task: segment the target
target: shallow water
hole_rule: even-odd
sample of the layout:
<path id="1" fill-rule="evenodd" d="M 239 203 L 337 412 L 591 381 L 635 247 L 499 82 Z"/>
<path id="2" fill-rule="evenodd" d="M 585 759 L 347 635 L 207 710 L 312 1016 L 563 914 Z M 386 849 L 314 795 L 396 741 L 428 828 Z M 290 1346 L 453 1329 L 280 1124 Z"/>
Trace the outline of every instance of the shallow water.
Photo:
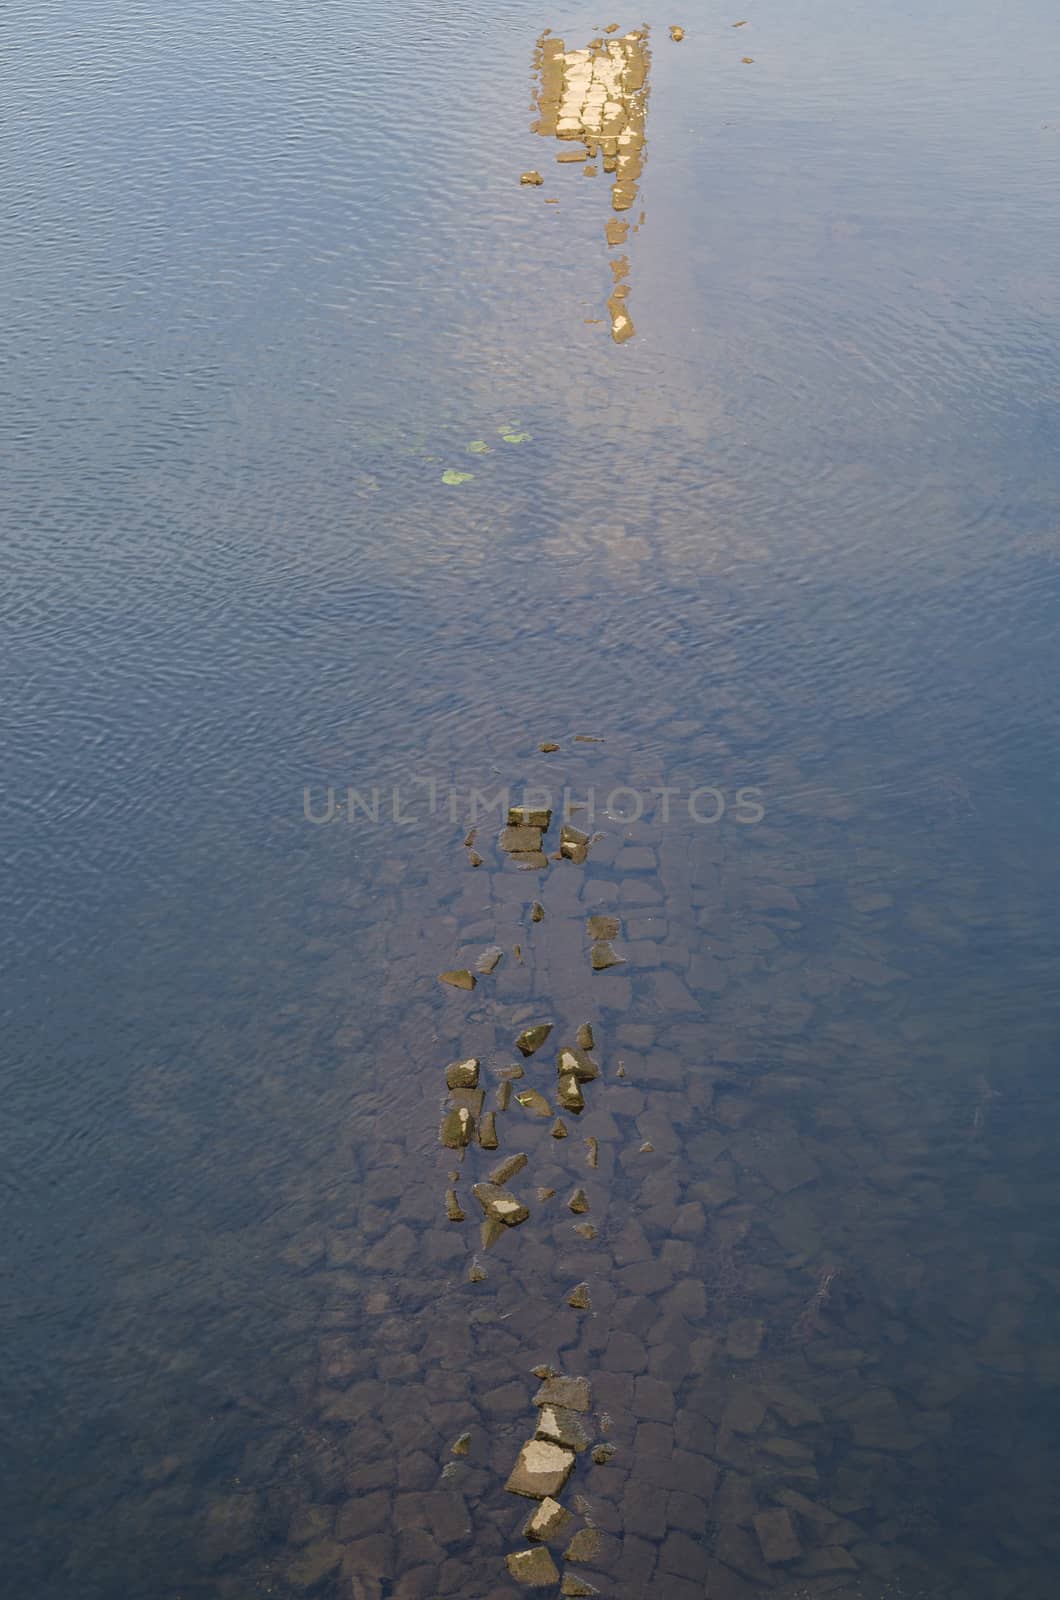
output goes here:
<path id="1" fill-rule="evenodd" d="M 1055 465 L 1060 22 L 1042 2 L 941 13 L 756 3 L 748 13 L 620 15 L 622 29 L 650 24 L 645 166 L 626 246 L 634 338 L 609 338 L 608 175 L 589 183 L 531 128 L 535 43 L 544 28 L 580 49 L 613 17 L 583 10 L 278 8 L 19 5 L 3 188 L 8 207 L 3 429 L 4 867 L 3 1372 L 7 1587 L 45 1600 L 318 1594 L 367 1600 L 502 1597 L 529 1503 L 503 1489 L 532 1421 L 538 1362 L 589 1378 L 617 1453 L 570 1480 L 606 1539 L 588 1578 L 605 1594 L 1033 1600 L 1054 1594 L 1060 1218 L 1056 1162 L 1056 696 L 1060 482 Z M 559 1045 L 591 1018 L 602 1075 L 565 1142 L 514 1104 L 498 1118 L 499 1153 L 471 1149 L 459 1169 L 466 1223 L 445 1221 L 450 1153 L 437 1144 L 447 1062 L 508 1063 L 520 1028 L 548 1017 Z M 497 811 L 478 817 L 478 869 L 462 845 L 478 792 L 529 784 L 596 800 L 590 858 L 523 875 L 496 850 Z M 530 1218 L 482 1254 L 471 1181 L 523 1148 Z M 824 1509 L 794 1512 L 799 1557 L 765 1566 L 753 1520 L 794 1491 Z M 624 967 L 592 973 L 585 916 L 618 914 Z M 470 995 L 436 981 L 496 940 L 506 958 Z M 320 827 L 328 786 L 380 807 Z M 564 1202 L 580 1183 L 599 1236 L 580 1240 Z M 726 800 L 716 823 L 690 816 L 688 795 L 713 786 Z M 548 1091 L 556 1050 L 544 1048 L 526 1078 Z M 585 1279 L 592 1311 L 565 1304 Z"/>

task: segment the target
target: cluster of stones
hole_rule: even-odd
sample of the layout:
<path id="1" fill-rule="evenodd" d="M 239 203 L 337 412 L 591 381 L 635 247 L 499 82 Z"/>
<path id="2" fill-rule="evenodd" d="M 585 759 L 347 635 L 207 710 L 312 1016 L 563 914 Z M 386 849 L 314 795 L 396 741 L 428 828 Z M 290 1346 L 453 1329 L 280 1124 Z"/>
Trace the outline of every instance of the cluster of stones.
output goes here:
<path id="1" fill-rule="evenodd" d="M 586 176 L 597 176 L 596 158 L 601 155 L 605 172 L 614 175 L 610 201 L 615 214 L 633 208 L 645 159 L 648 65 L 647 27 L 622 36 L 592 39 L 587 49 L 565 50 L 563 41 L 543 35 L 538 42 L 535 60 L 539 78 L 537 132 L 546 137 L 554 137 L 570 145 L 556 157 L 560 163 L 581 163 Z M 627 307 L 629 264 L 624 255 L 611 261 L 614 286 L 608 301 L 612 338 L 620 343 L 632 337 L 635 329 Z M 607 227 L 608 247 L 624 244 L 629 225 L 616 217 Z M 618 24 L 610 24 L 604 33 L 617 34 Z"/>
<path id="2" fill-rule="evenodd" d="M 591 1406 L 591 1391 L 587 1378 L 559 1375 L 548 1367 L 536 1368 L 534 1374 L 543 1380 L 534 1398 L 538 1419 L 533 1436 L 523 1445 L 505 1487 L 508 1492 L 540 1502 L 523 1527 L 523 1535 L 529 1546 L 506 1556 L 508 1571 L 522 1585 L 529 1588 L 550 1588 L 560 1581 L 560 1572 L 547 1544 L 565 1536 L 574 1516 L 557 1498 L 564 1492 L 579 1454 L 589 1450 L 593 1442 L 585 1421 Z M 561 1559 L 570 1564 L 593 1560 L 599 1551 L 600 1535 L 588 1519 L 569 1539 Z M 564 1572 L 560 1592 L 563 1597 L 590 1597 L 599 1593 L 593 1585 L 575 1573 Z"/>
<path id="3" fill-rule="evenodd" d="M 528 870 L 539 870 L 547 868 L 549 859 L 544 849 L 544 837 L 552 823 L 552 809 L 526 806 L 513 806 L 508 809 L 507 825 L 500 834 L 499 843 L 501 850 L 519 867 Z M 553 855 L 552 860 L 567 859 L 580 864 L 587 859 L 592 837 L 568 823 L 561 825 L 559 848 Z"/>

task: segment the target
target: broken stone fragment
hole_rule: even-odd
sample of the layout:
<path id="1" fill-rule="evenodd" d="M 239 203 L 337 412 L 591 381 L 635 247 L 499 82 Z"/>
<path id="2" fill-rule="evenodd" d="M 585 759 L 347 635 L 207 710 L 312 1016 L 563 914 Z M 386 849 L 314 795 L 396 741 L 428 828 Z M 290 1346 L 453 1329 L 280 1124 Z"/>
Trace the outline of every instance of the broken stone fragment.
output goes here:
<path id="1" fill-rule="evenodd" d="M 587 930 L 590 938 L 594 940 L 611 939 L 618 936 L 620 929 L 620 921 L 617 917 L 602 914 L 590 916 L 587 920 Z"/>
<path id="2" fill-rule="evenodd" d="M 588 836 L 582 836 L 582 842 L 576 842 L 569 839 L 561 840 L 559 858 L 565 858 L 576 864 L 583 864 L 588 857 L 589 841 Z M 569 830 L 577 834 L 580 830 Z"/>
<path id="3" fill-rule="evenodd" d="M 556 1406 L 584 1413 L 591 1409 L 591 1391 L 589 1381 L 583 1377 L 554 1374 L 543 1382 L 533 1399 L 533 1404 L 538 1407 Z"/>
<path id="4" fill-rule="evenodd" d="M 562 1490 L 575 1463 L 574 1451 L 548 1441 L 532 1439 L 523 1446 L 505 1487 L 508 1492 L 540 1500 L 558 1495 Z"/>
<path id="5" fill-rule="evenodd" d="M 499 1142 L 496 1130 L 495 1116 L 494 1112 L 489 1111 L 482 1114 L 478 1122 L 477 1130 L 478 1134 L 478 1141 L 481 1148 L 489 1150 L 497 1150 Z"/>
<path id="6" fill-rule="evenodd" d="M 619 964 L 625 964 L 624 958 L 619 957 L 609 941 L 601 941 L 593 944 L 590 954 L 591 964 L 594 971 L 602 971 Z"/>
<path id="7" fill-rule="evenodd" d="M 592 1026 L 587 1022 L 580 1025 L 576 1034 L 576 1042 L 579 1048 L 588 1051 L 594 1049 L 594 1038 Z"/>
<path id="8" fill-rule="evenodd" d="M 542 1542 L 560 1535 L 571 1520 L 571 1514 L 559 1502 L 547 1496 L 534 1511 L 525 1524 L 523 1534 L 528 1539 Z"/>
<path id="9" fill-rule="evenodd" d="M 439 981 L 452 987 L 464 990 L 473 990 L 476 983 L 475 977 L 469 969 L 455 969 L 439 974 Z"/>
<path id="10" fill-rule="evenodd" d="M 544 1044 L 551 1032 L 553 1024 L 549 1022 L 532 1026 L 521 1033 L 516 1040 L 516 1045 L 524 1057 L 529 1057 Z"/>
<path id="11" fill-rule="evenodd" d="M 574 1231 L 583 1238 L 591 1241 L 597 1237 L 597 1230 L 595 1226 L 591 1221 L 574 1225 Z"/>
<path id="12" fill-rule="evenodd" d="M 541 1544 L 535 1548 L 508 1554 L 505 1558 L 509 1573 L 518 1583 L 527 1588 L 550 1588 L 559 1580 L 560 1574 L 548 1550 Z"/>
<path id="13" fill-rule="evenodd" d="M 557 1071 L 561 1074 L 572 1074 L 581 1082 L 590 1082 L 596 1080 L 600 1074 L 599 1067 L 584 1049 L 566 1047 L 559 1052 L 557 1060 Z"/>
<path id="14" fill-rule="evenodd" d="M 564 1075 L 558 1080 L 557 1097 L 562 1108 L 567 1111 L 577 1115 L 584 1109 L 585 1102 L 584 1097 L 577 1079 L 572 1075 Z"/>
<path id="15" fill-rule="evenodd" d="M 483 858 L 473 849 L 469 851 L 469 858 L 470 865 L 474 868 L 476 868 L 482 864 Z"/>
<path id="16" fill-rule="evenodd" d="M 574 1192 L 568 1202 L 568 1209 L 577 1214 L 587 1213 L 590 1209 L 590 1204 L 584 1189 L 579 1187 Z"/>
<path id="17" fill-rule="evenodd" d="M 596 1465 L 607 1464 L 613 1457 L 617 1448 L 612 1442 L 603 1442 L 594 1447 L 592 1454 L 592 1459 Z"/>
<path id="18" fill-rule="evenodd" d="M 548 1101 L 535 1089 L 526 1089 L 515 1095 L 518 1103 L 533 1114 L 543 1117 L 548 1117 L 552 1115 L 552 1109 Z"/>
<path id="19" fill-rule="evenodd" d="M 587 1153 L 587 1161 L 591 1168 L 597 1168 L 599 1157 L 599 1149 L 598 1140 L 593 1136 L 589 1136 L 584 1140 Z"/>
<path id="20" fill-rule="evenodd" d="M 583 1282 L 575 1286 L 568 1296 L 567 1304 L 574 1309 L 591 1311 L 591 1298 L 588 1284 Z"/>
<path id="21" fill-rule="evenodd" d="M 801 1546 L 791 1516 L 783 1507 L 760 1512 L 754 1517 L 753 1522 L 764 1560 L 771 1565 L 783 1563 L 797 1559 L 801 1554 Z"/>
<path id="22" fill-rule="evenodd" d="M 522 825 L 520 826 L 508 826 L 502 830 L 500 837 L 500 847 L 508 853 L 540 852 L 542 840 L 542 828 Z"/>
<path id="23" fill-rule="evenodd" d="M 476 971 L 488 975 L 493 972 L 503 957 L 503 950 L 498 946 L 494 945 L 484 950 L 476 960 Z"/>
<path id="24" fill-rule="evenodd" d="M 465 1218 L 465 1213 L 460 1205 L 456 1189 L 448 1189 L 446 1193 L 446 1203 L 447 1217 L 450 1222 L 463 1222 Z"/>
<path id="25" fill-rule="evenodd" d="M 675 42 L 681 42 L 685 36 L 685 33 L 682 27 L 675 25 L 671 25 L 669 31 L 671 40 Z"/>
<path id="26" fill-rule="evenodd" d="M 478 1086 L 479 1078 L 479 1062 L 477 1058 L 469 1058 L 465 1060 L 452 1063 L 446 1068 L 446 1087 L 451 1090 L 459 1088 L 473 1089 Z"/>
<path id="27" fill-rule="evenodd" d="M 541 1364 L 531 1369 L 531 1374 L 542 1381 L 557 1376 L 556 1370 L 547 1364 Z"/>
<path id="28" fill-rule="evenodd" d="M 558 743 L 550 741 L 545 741 L 538 745 L 539 750 L 543 753 L 552 753 L 559 750 L 560 747 Z"/>
<path id="29" fill-rule="evenodd" d="M 465 1432 L 456 1439 L 451 1447 L 451 1454 L 455 1456 L 465 1456 L 470 1452 L 471 1436 L 469 1432 Z"/>
<path id="30" fill-rule="evenodd" d="M 644 1141 L 639 1148 L 639 1153 L 654 1153 L 654 1145 L 649 1141 Z"/>
<path id="31" fill-rule="evenodd" d="M 452 1105 L 457 1108 L 466 1108 L 475 1119 L 479 1116 L 484 1102 L 484 1090 L 456 1088 L 450 1091 L 450 1100 Z"/>
<path id="32" fill-rule="evenodd" d="M 580 1453 L 588 1448 L 592 1441 L 582 1425 L 577 1412 L 568 1408 L 547 1405 L 540 1408 L 536 1433 L 536 1438 L 545 1439 Z"/>
<path id="33" fill-rule="evenodd" d="M 472 1262 L 469 1271 L 469 1281 L 475 1283 L 485 1281 L 488 1275 L 485 1268 L 480 1264 L 476 1258 Z"/>
<path id="34" fill-rule="evenodd" d="M 544 183 L 541 174 L 533 170 L 520 175 L 520 184 L 524 185 L 539 186 Z"/>
<path id="35" fill-rule="evenodd" d="M 545 915 L 544 908 L 540 902 L 535 901 L 532 906 L 531 911 L 531 922 L 538 923 L 543 920 Z"/>
<path id="36" fill-rule="evenodd" d="M 561 1118 L 558 1117 L 550 1131 L 553 1138 L 558 1140 L 568 1138 L 568 1130 L 565 1124 Z"/>
<path id="37" fill-rule="evenodd" d="M 600 1593 L 592 1584 L 572 1573 L 566 1573 L 563 1578 L 560 1594 L 566 1600 L 589 1600 Z"/>
<path id="38" fill-rule="evenodd" d="M 473 1186 L 472 1192 L 489 1218 L 510 1227 L 523 1222 L 529 1217 L 529 1209 L 509 1191 L 490 1183 L 480 1183 Z"/>
<path id="39" fill-rule="evenodd" d="M 440 1131 L 440 1140 L 447 1148 L 460 1149 L 467 1147 L 470 1143 L 474 1132 L 474 1119 L 470 1111 L 465 1107 L 459 1107 L 446 1112 L 442 1120 Z"/>
<path id="40" fill-rule="evenodd" d="M 523 806 L 509 806 L 507 819 L 508 825 L 515 828 L 528 827 L 544 831 L 550 826 L 552 814 L 551 808 Z"/>
<path id="41" fill-rule="evenodd" d="M 574 848 L 589 846 L 590 836 L 579 829 L 568 823 L 564 823 L 561 830 L 561 850 L 566 846 Z"/>
<path id="42" fill-rule="evenodd" d="M 510 1082 L 505 1081 L 498 1086 L 495 1096 L 497 1109 L 502 1112 L 507 1110 L 510 1102 L 511 1094 L 511 1086 Z"/>
<path id="43" fill-rule="evenodd" d="M 474 844 L 477 833 L 477 827 L 472 827 L 466 835 L 463 841 L 464 846 L 470 848 Z"/>
<path id="44" fill-rule="evenodd" d="M 588 1526 L 577 1530 L 564 1552 L 564 1559 L 571 1562 L 592 1562 L 599 1556 L 601 1545 L 600 1532 L 594 1527 Z"/>
<path id="45" fill-rule="evenodd" d="M 489 1174 L 489 1182 L 495 1186 L 502 1187 L 514 1176 L 527 1165 L 528 1156 L 524 1153 L 515 1153 L 496 1165 Z"/>

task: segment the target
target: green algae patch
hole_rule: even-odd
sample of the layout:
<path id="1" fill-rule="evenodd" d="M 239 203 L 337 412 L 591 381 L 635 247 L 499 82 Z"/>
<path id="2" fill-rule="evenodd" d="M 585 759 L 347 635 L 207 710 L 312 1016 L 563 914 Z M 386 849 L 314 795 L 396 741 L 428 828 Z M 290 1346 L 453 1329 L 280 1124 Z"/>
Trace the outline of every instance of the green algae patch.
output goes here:
<path id="1" fill-rule="evenodd" d="M 458 485 L 473 479 L 474 474 L 457 470 L 458 469 L 448 468 L 442 473 L 442 480 L 445 484 L 453 486 Z"/>

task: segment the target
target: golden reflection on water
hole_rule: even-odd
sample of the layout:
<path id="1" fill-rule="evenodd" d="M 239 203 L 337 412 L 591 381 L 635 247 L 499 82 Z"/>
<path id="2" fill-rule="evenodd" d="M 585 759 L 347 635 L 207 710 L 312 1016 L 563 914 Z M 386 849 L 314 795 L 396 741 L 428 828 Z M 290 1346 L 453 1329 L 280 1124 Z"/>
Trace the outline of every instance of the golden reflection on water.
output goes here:
<path id="1" fill-rule="evenodd" d="M 606 225 L 607 246 L 611 251 L 626 243 L 631 223 L 620 214 L 633 210 L 646 157 L 646 124 L 649 89 L 649 29 L 645 27 L 618 37 L 596 37 L 583 49 L 566 50 L 563 40 L 543 34 L 536 43 L 534 65 L 538 83 L 533 131 L 564 143 L 556 158 L 561 165 L 580 165 L 584 176 L 597 177 L 599 160 L 605 174 L 613 175 L 610 203 L 615 214 Z M 614 285 L 607 302 L 613 340 L 620 344 L 633 337 L 635 330 L 627 303 L 630 290 L 628 257 L 623 254 L 610 258 Z M 617 24 L 611 24 L 606 33 L 617 33 Z"/>

